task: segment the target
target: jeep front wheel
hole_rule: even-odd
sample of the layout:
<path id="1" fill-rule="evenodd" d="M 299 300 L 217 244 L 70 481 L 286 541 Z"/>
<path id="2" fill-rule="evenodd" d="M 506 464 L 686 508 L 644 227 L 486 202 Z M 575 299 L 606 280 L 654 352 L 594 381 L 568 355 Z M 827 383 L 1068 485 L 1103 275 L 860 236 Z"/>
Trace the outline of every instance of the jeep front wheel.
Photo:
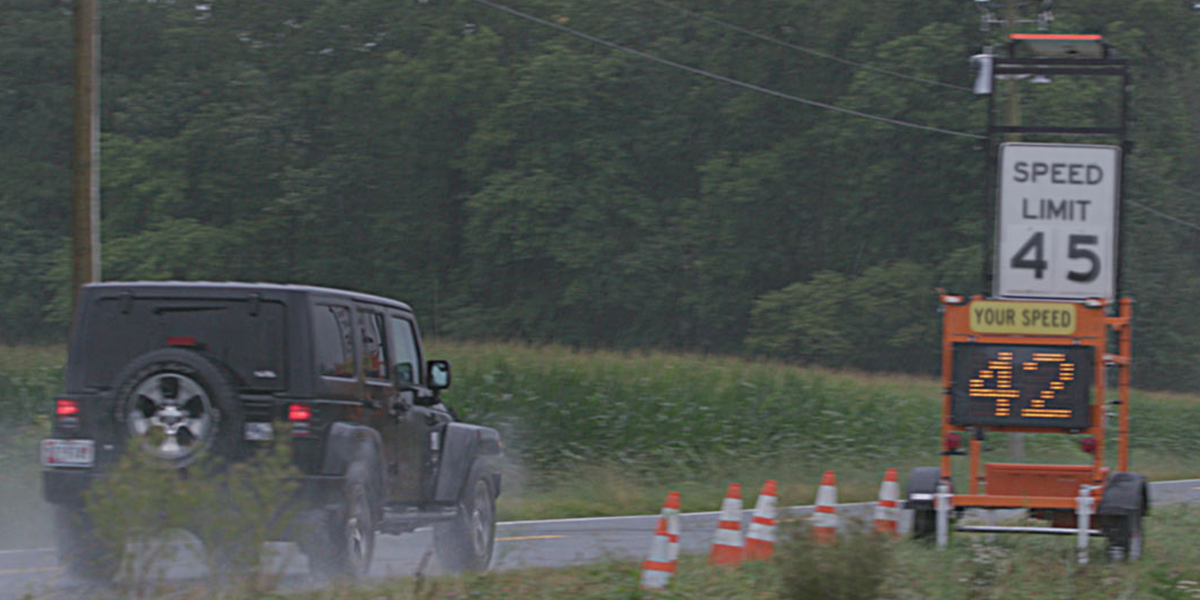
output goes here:
<path id="1" fill-rule="evenodd" d="M 491 563 L 495 539 L 495 497 L 485 477 L 475 477 L 463 492 L 454 520 L 434 525 L 434 545 L 437 556 L 442 565 L 452 571 L 485 571 Z"/>

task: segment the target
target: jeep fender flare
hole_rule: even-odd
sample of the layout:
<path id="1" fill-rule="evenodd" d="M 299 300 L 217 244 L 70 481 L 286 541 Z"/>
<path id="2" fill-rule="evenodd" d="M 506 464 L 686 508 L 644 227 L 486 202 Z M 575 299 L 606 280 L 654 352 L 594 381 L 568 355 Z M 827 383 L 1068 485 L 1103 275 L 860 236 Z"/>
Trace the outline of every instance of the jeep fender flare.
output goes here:
<path id="1" fill-rule="evenodd" d="M 490 478 L 494 494 L 498 497 L 500 490 L 500 475 L 497 463 L 502 454 L 502 448 L 498 432 L 490 428 L 455 422 L 446 426 L 440 469 L 436 483 L 434 501 L 441 504 L 454 504 L 458 501 L 464 486 L 476 476 L 485 476 Z"/>
<path id="2" fill-rule="evenodd" d="M 1144 475 L 1136 473 L 1117 473 L 1112 475 L 1104 489 L 1097 512 L 1101 515 L 1127 515 L 1140 510 L 1143 516 L 1149 515 L 1148 488 Z"/>
<path id="3" fill-rule="evenodd" d="M 337 422 L 330 425 L 321 470 L 322 475 L 345 476 L 351 465 L 358 463 L 365 464 L 369 470 L 370 483 L 377 498 L 371 498 L 376 510 L 382 509 L 380 499 L 385 492 L 384 457 L 382 441 L 378 432 L 372 428 L 344 422 Z"/>

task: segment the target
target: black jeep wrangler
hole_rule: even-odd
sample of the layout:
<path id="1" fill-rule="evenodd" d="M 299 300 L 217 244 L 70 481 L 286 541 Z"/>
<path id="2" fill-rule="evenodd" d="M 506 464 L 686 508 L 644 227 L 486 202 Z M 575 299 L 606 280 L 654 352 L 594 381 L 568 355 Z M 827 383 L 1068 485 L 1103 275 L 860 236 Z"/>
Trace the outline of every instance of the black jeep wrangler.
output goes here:
<path id="1" fill-rule="evenodd" d="M 402 302 L 355 292 L 295 285 L 191 282 L 107 282 L 83 288 L 71 333 L 64 395 L 55 399 L 52 434 L 41 446 L 45 498 L 55 506 L 60 557 L 68 571 L 83 577 L 110 577 L 116 567 L 87 551 L 97 543 L 83 506 L 83 492 L 117 462 L 123 450 L 137 443 L 169 469 L 184 470 L 204 454 L 234 461 L 244 459 L 282 431 L 290 431 L 293 461 L 303 474 L 298 498 L 301 516 L 287 536 L 300 544 L 313 572 L 323 577 L 360 577 L 368 571 L 376 532 L 399 534 L 432 524 L 436 554 L 445 567 L 456 570 L 486 570 L 493 552 L 501 443 L 496 430 L 458 422 L 455 412 L 440 401 L 439 391 L 450 385 L 449 363 L 425 359 L 413 310 Z"/>

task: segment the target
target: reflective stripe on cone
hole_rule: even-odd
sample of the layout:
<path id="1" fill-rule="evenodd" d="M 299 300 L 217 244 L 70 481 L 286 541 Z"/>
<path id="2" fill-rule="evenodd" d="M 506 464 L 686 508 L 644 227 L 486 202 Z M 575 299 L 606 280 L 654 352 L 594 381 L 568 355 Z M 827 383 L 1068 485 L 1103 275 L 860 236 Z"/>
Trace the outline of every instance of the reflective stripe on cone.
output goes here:
<path id="1" fill-rule="evenodd" d="M 745 547 L 745 558 L 752 560 L 764 560 L 772 556 L 776 539 L 776 526 L 777 482 L 769 479 L 763 486 L 757 499 L 753 516 L 747 533 Z"/>
<path id="2" fill-rule="evenodd" d="M 816 540 L 821 543 L 830 543 L 835 539 L 838 523 L 836 512 L 837 498 L 835 471 L 825 471 L 817 494 L 815 511 L 813 517 L 813 530 Z"/>
<path id="3" fill-rule="evenodd" d="M 732 482 L 728 487 L 726 496 L 722 504 L 720 519 L 718 523 L 710 553 L 709 564 L 726 565 L 739 564 L 742 560 L 743 542 L 741 530 L 742 506 L 740 485 Z"/>
<path id="4" fill-rule="evenodd" d="M 667 525 L 667 533 L 669 542 L 668 549 L 668 559 L 672 566 L 672 572 L 675 572 L 680 548 L 679 539 L 681 531 L 681 497 L 679 492 L 673 491 L 668 494 L 661 513 L 660 517 L 666 519 Z"/>
<path id="5" fill-rule="evenodd" d="M 669 584 L 674 568 L 668 557 L 669 548 L 666 519 L 660 517 L 655 532 L 648 557 L 643 563 L 640 585 L 642 589 L 656 590 L 665 588 Z"/>
<path id="6" fill-rule="evenodd" d="M 881 533 L 888 534 L 895 538 L 899 535 L 898 525 L 900 511 L 898 503 L 899 489 L 897 474 L 897 470 L 893 468 L 887 470 L 880 488 L 879 497 L 875 510 L 875 530 Z"/>

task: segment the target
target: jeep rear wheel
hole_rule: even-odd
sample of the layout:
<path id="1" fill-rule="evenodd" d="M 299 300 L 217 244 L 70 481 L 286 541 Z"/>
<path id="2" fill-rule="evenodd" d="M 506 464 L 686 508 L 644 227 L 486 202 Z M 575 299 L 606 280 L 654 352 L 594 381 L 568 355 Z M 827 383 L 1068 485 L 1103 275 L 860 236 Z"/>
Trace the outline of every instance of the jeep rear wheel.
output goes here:
<path id="1" fill-rule="evenodd" d="M 233 386 L 224 372 L 204 356 L 191 351 L 176 349 L 162 349 L 147 353 L 133 360 L 118 379 L 121 383 L 117 393 L 117 420 L 125 423 L 129 437 L 151 456 L 177 467 L 188 466 L 210 448 L 223 456 L 233 452 L 241 434 L 242 413 Z"/>
<path id="2" fill-rule="evenodd" d="M 324 511 L 311 536 L 302 546 L 309 559 L 310 572 L 320 579 L 333 580 L 341 579 L 354 581 L 366 577 L 372 560 L 375 538 L 375 525 L 372 511 L 369 481 L 366 469 L 355 466 L 347 473 L 342 500 L 336 510 Z"/>
<path id="3" fill-rule="evenodd" d="M 495 497 L 485 477 L 475 477 L 464 490 L 456 515 L 452 521 L 436 524 L 434 528 L 434 546 L 439 561 L 450 571 L 475 571 L 486 570 L 491 562 L 495 539 Z"/>

